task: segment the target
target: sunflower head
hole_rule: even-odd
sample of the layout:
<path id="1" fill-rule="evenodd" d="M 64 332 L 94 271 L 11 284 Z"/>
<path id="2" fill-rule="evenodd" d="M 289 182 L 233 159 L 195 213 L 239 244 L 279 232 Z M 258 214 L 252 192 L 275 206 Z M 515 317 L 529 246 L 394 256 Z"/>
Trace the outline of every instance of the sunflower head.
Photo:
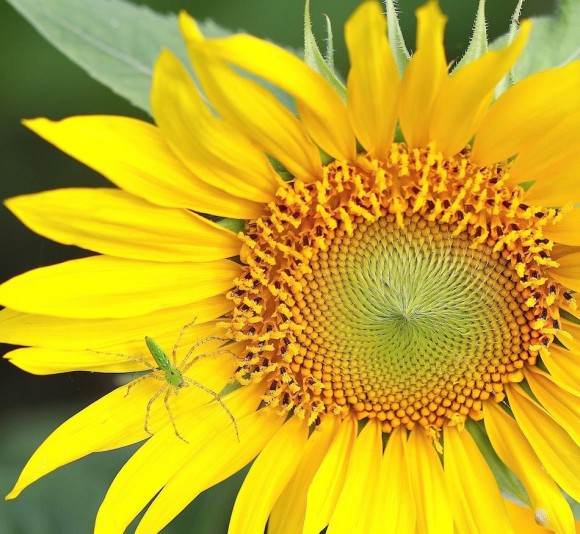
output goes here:
<path id="1" fill-rule="evenodd" d="M 532 28 L 526 21 L 505 48 L 487 52 L 451 71 L 442 45 L 446 18 L 433 0 L 418 10 L 417 48 L 400 75 L 393 18 L 389 30 L 379 2 L 366 1 L 355 12 L 344 29 L 351 67 L 344 87 L 318 53 L 308 65 L 289 52 L 247 34 L 206 40 L 192 18 L 182 13 L 178 19 L 201 90 L 174 54 L 163 51 L 155 67 L 151 99 L 155 125 L 120 117 L 78 117 L 55 123 L 42 119 L 27 123 L 35 132 L 107 176 L 120 189 L 59 191 L 12 199 L 7 204 L 32 229 L 59 241 L 80 245 L 101 255 L 41 269 L 10 280 L 0 287 L 2 340 L 29 346 L 8 355 L 14 364 L 38 374 L 67 370 L 132 371 L 153 366 L 154 372 L 135 386 L 119 388 L 61 426 L 35 453 L 10 496 L 56 467 L 89 453 L 148 439 L 114 480 L 97 517 L 97 533 L 122 531 L 153 498 L 138 531 L 157 532 L 200 493 L 254 461 L 237 498 L 230 523 L 230 532 L 296 532 L 450 532 L 511 532 L 510 516 L 522 514 L 502 498 L 498 483 L 534 509 L 537 524 L 559 533 L 573 533 L 574 518 L 561 489 L 577 500 L 580 496 L 580 475 L 563 457 L 578 458 L 579 324 L 574 293 L 580 288 L 579 207 L 580 61 L 529 76 L 496 98 L 495 90 L 519 58 Z M 193 316 L 198 318 L 184 340 L 194 346 L 181 361 L 156 354 Z M 171 385 L 180 378 L 198 388 L 165 387 L 180 394 L 159 407 L 157 376 Z M 119 359 L 119 353 L 139 350 L 144 335 L 155 341 L 151 357 Z M 211 340 L 209 353 L 194 357 L 195 340 Z M 292 98 L 292 109 L 284 106 L 273 90 Z M 232 440 L 231 421 L 240 440 Z"/>
<path id="2" fill-rule="evenodd" d="M 481 420 L 483 402 L 492 396 L 497 403 L 504 399 L 504 384 L 523 381 L 522 367 L 535 364 L 539 351 L 548 349 L 559 326 L 559 306 L 566 304 L 566 289 L 545 274 L 547 268 L 558 265 L 549 256 L 553 244 L 542 233 L 542 227 L 561 217 L 556 210 L 531 207 L 523 203 L 523 189 L 505 187 L 509 175 L 503 165 L 475 166 L 468 150 L 447 159 L 431 147 L 410 150 L 405 143 L 393 144 L 387 161 L 382 161 L 361 153 L 354 162 L 336 161 L 324 167 L 322 179 L 309 184 L 299 181 L 281 187 L 265 216 L 250 222 L 244 241 L 244 272 L 228 295 L 235 305 L 228 324 L 232 337 L 247 344 L 237 377 L 244 383 L 250 379 L 269 383 L 267 402 L 286 412 L 294 410 L 313 423 L 324 413 L 379 419 L 384 433 L 403 424 L 409 430 L 418 425 L 438 431 L 444 423 L 463 423 L 467 416 Z"/>

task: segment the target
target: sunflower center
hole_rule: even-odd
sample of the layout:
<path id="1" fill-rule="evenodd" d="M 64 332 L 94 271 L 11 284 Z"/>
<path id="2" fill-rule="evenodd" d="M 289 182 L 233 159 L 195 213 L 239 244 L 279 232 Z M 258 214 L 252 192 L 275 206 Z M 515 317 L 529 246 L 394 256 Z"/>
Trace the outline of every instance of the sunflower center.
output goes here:
<path id="1" fill-rule="evenodd" d="M 338 162 L 328 166 L 321 181 L 310 184 L 298 181 L 279 189 L 277 203 L 270 205 L 268 215 L 249 224 L 242 256 L 248 267 L 230 295 L 235 304 L 229 327 L 235 340 L 246 341 L 248 350 L 236 375 L 240 381 L 266 381 L 270 387 L 263 400 L 284 412 L 291 409 L 315 422 L 320 413 L 355 414 L 360 418 L 379 418 L 386 433 L 400 425 L 439 429 L 446 421 L 461 422 L 468 416 L 480 418 L 482 401 L 492 395 L 503 398 L 503 383 L 522 380 L 522 366 L 535 362 L 538 352 L 549 345 L 558 326 L 557 300 L 562 298 L 560 287 L 545 275 L 546 268 L 554 264 L 548 255 L 552 244 L 541 234 L 541 227 L 559 215 L 553 210 L 540 211 L 521 204 L 521 189 L 509 190 L 503 185 L 503 168 L 472 168 L 467 152 L 449 161 L 428 150 L 409 151 L 404 145 L 394 145 L 388 165 L 361 155 L 354 166 Z"/>
<path id="2" fill-rule="evenodd" d="M 308 306 L 303 313 L 308 326 L 298 339 L 313 355 L 323 354 L 333 369 L 331 380 L 333 392 L 344 391 L 344 382 L 353 383 L 348 399 L 356 404 L 370 401 L 372 409 L 380 412 L 389 394 L 408 398 L 426 387 L 432 389 L 441 381 L 460 384 L 468 370 L 491 365 L 495 357 L 514 370 L 509 358 L 512 352 L 522 352 L 519 328 L 509 304 L 517 311 L 522 303 L 517 303 L 513 271 L 486 244 L 470 250 L 466 234 L 452 238 L 448 228 L 417 218 L 405 220 L 400 228 L 391 215 L 372 223 L 363 223 L 355 227 L 352 236 L 339 231 L 329 250 L 318 254 L 310 262 L 313 272 L 305 275 Z"/>

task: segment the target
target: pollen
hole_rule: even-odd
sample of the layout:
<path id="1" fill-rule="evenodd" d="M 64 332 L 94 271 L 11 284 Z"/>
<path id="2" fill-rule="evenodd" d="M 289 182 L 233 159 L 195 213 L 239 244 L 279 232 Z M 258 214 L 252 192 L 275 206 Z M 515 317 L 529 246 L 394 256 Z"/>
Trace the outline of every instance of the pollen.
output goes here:
<path id="1" fill-rule="evenodd" d="M 410 429 L 419 424 L 436 436 L 444 424 L 462 425 L 468 417 L 480 420 L 482 402 L 493 396 L 499 403 L 504 397 L 504 384 L 523 380 L 522 369 L 547 352 L 559 327 L 559 305 L 567 298 L 562 287 L 547 274 L 557 263 L 549 256 L 553 243 L 543 235 L 542 228 L 560 217 L 558 210 L 536 208 L 522 203 L 523 189 L 505 186 L 510 169 L 502 166 L 478 167 L 471 162 L 468 149 L 448 160 L 431 148 L 413 149 L 394 143 L 386 164 L 362 153 L 353 164 L 337 161 L 326 166 L 321 180 L 308 184 L 297 180 L 282 186 L 264 216 L 249 223 L 247 234 L 242 234 L 244 270 L 229 295 L 235 306 L 226 324 L 233 338 L 247 344 L 235 377 L 241 382 L 261 381 L 268 385 L 263 401 L 283 413 L 293 411 L 315 425 L 322 413 L 378 419 L 387 433 L 400 426 Z"/>

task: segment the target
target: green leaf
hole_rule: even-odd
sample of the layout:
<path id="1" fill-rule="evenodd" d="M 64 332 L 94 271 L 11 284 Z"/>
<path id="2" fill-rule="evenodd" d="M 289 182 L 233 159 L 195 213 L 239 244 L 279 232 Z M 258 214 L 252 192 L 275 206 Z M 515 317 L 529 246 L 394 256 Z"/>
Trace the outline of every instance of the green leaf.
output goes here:
<path id="1" fill-rule="evenodd" d="M 578 30 L 580 26 L 580 3 L 576 0 L 561 0 L 557 13 L 554 17 L 542 17 L 534 19 L 534 24 L 529 41 L 524 52 L 513 70 L 516 82 L 534 72 L 562 65 L 580 57 L 580 42 L 578 36 Z"/>
<path id="2" fill-rule="evenodd" d="M 139 6 L 118 0 L 53 0 L 49 1 L 29 0 L 6 0 L 19 12 L 53 45 L 97 80 L 128 100 L 137 107 L 149 112 L 149 96 L 154 63 L 163 48 L 171 49 L 185 64 L 189 64 L 185 47 L 179 31 L 175 14 L 161 15 L 143 6 Z M 210 21 L 199 24 L 202 31 L 206 36 L 223 36 L 231 33 Z"/>
<path id="3" fill-rule="evenodd" d="M 512 15 L 509 28 L 508 33 L 494 41 L 491 47 L 494 49 L 507 46 L 507 45 L 511 44 L 515 37 L 519 26 L 519 21 L 524 0 L 519 0 Z M 495 92 L 495 98 L 499 97 L 504 92 L 515 83 L 513 69 L 506 74 L 497 86 Z"/>
<path id="4" fill-rule="evenodd" d="M 488 45 L 485 14 L 485 0 L 480 0 L 474 24 L 473 32 L 467 49 L 462 58 L 457 65 L 456 69 L 460 68 L 465 65 L 477 59 L 486 53 Z"/>
<path id="5" fill-rule="evenodd" d="M 563 309 L 561 309 L 560 312 L 561 317 L 575 324 L 579 324 L 580 326 L 580 319 Z"/>
<path id="6" fill-rule="evenodd" d="M 520 502 L 530 506 L 530 501 L 520 481 L 517 477 L 501 460 L 493 448 L 486 432 L 482 421 L 476 422 L 470 419 L 466 423 L 466 427 L 474 439 L 484 457 L 493 473 L 499 486 L 503 491 L 519 500 Z"/>
<path id="7" fill-rule="evenodd" d="M 396 9 L 395 0 L 385 0 L 388 34 L 389 43 L 392 51 L 400 74 L 402 75 L 410 59 L 410 54 L 406 46 L 399 22 L 399 18 Z"/>
<path id="8" fill-rule="evenodd" d="M 310 1 L 306 0 L 305 4 L 304 21 L 304 60 L 307 65 L 320 74 L 335 88 L 344 99 L 346 98 L 346 90 L 344 84 L 336 74 L 331 66 L 334 63 L 332 57 L 330 62 L 327 62 L 320 51 L 312 30 L 312 26 L 310 14 Z M 332 30 L 330 24 L 327 18 L 328 41 L 327 42 L 327 55 L 332 53 Z"/>
<path id="9" fill-rule="evenodd" d="M 324 14 L 324 17 L 326 25 L 326 32 L 327 36 L 326 41 L 326 47 L 324 57 L 325 61 L 332 72 L 335 72 L 334 59 L 334 46 L 332 26 L 330 18 L 328 15 Z"/>
<path id="10" fill-rule="evenodd" d="M 555 16 L 533 17 L 533 26 L 529 40 L 523 53 L 511 72 L 508 83 L 503 83 L 496 94 L 500 94 L 509 86 L 509 82 L 514 83 L 538 71 L 560 66 L 580 57 L 580 43 L 578 39 L 578 29 L 580 25 L 580 3 L 576 0 L 560 0 Z M 496 39 L 489 47 L 496 50 L 512 41 L 519 16 L 519 12 L 517 8 L 513 18 L 509 33 Z M 520 8 L 522 2 L 520 1 L 517 7 Z"/>
<path id="11" fill-rule="evenodd" d="M 246 222 L 244 220 L 231 218 L 224 218 L 217 221 L 217 224 L 237 234 L 237 233 L 245 231 L 245 226 Z"/>

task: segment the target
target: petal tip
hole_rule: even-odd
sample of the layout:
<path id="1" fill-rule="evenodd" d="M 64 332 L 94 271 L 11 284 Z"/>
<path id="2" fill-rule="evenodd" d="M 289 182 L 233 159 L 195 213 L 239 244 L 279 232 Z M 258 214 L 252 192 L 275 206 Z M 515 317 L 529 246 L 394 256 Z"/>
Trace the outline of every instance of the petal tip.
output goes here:
<path id="1" fill-rule="evenodd" d="M 23 488 L 19 488 L 17 484 L 5 497 L 4 499 L 7 501 L 16 499 L 20 494 Z"/>
<path id="2" fill-rule="evenodd" d="M 438 0 L 429 0 L 428 2 L 421 6 L 415 11 L 417 18 L 425 17 L 428 21 L 432 23 L 443 24 L 447 21 L 447 17 L 440 8 L 440 4 Z"/>
<path id="3" fill-rule="evenodd" d="M 38 133 L 38 129 L 44 125 L 49 124 L 55 122 L 43 117 L 37 117 L 39 118 L 25 119 L 21 119 L 21 124 L 33 132 Z"/>
<path id="4" fill-rule="evenodd" d="M 184 11 L 180 11 L 178 18 L 179 22 L 179 26 L 182 34 L 184 38 L 187 42 L 197 42 L 205 40 L 194 18 Z"/>

